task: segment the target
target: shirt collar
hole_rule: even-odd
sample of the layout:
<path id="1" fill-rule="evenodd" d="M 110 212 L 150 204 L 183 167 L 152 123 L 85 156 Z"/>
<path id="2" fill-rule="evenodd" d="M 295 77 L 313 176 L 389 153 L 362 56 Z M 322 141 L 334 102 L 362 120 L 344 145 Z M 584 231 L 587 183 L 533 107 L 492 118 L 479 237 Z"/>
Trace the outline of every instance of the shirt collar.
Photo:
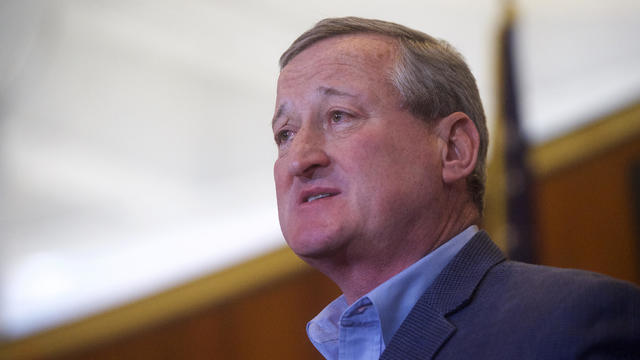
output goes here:
<path id="1" fill-rule="evenodd" d="M 459 251 L 478 231 L 478 227 L 474 225 L 469 227 L 418 261 L 375 288 L 367 295 L 376 308 L 380 317 L 384 343 L 388 344 L 392 337 L 413 307 L 443 269 Z"/>
<path id="2" fill-rule="evenodd" d="M 322 343 L 330 341 L 337 341 L 339 334 L 339 321 L 341 316 L 349 306 L 344 295 L 341 295 L 324 308 L 317 316 L 307 323 L 307 333 L 312 342 Z"/>

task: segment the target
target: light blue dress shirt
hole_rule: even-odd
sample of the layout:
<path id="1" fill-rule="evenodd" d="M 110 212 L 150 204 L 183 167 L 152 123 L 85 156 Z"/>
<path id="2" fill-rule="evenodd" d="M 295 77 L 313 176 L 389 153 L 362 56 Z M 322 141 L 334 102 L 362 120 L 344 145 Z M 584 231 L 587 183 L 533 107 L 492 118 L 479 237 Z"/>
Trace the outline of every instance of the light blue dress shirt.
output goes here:
<path id="1" fill-rule="evenodd" d="M 462 248 L 478 231 L 477 226 L 471 226 L 401 272 L 397 274 L 362 297 L 349 306 L 343 295 L 332 302 L 307 324 L 307 333 L 310 340 L 322 355 L 328 360 L 378 359 L 393 336 L 418 300 L 444 268 Z"/>

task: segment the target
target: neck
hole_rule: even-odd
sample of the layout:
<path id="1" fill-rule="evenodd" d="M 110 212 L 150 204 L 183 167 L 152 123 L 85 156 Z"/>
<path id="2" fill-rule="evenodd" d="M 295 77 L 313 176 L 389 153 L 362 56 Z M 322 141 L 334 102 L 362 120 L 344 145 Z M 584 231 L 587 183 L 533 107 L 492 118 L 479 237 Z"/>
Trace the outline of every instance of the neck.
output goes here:
<path id="1" fill-rule="evenodd" d="M 328 258 L 318 259 L 303 259 L 315 268 L 322 272 L 338 285 L 344 294 L 348 304 L 351 304 L 381 284 L 433 251 L 468 227 L 479 222 L 479 211 L 470 203 L 460 209 L 444 212 L 436 226 L 416 226 L 406 233 L 396 237 L 392 248 L 380 248 L 377 257 L 375 251 L 364 256 L 356 257 L 352 254 L 360 254 L 360 252 L 346 249 Z M 370 241 L 353 241 L 349 243 L 362 244 L 376 244 L 376 239 L 364 239 Z"/>

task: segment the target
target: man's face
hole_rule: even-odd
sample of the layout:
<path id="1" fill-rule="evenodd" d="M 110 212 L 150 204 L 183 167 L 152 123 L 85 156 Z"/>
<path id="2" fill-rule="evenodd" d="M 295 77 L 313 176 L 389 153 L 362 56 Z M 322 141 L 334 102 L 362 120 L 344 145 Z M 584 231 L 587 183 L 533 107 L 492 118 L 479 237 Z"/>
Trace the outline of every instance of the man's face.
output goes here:
<path id="1" fill-rule="evenodd" d="M 285 239 L 294 252 L 307 260 L 331 258 L 350 262 L 374 257 L 391 259 L 399 253 L 417 252 L 409 238 L 436 231 L 433 208 L 441 192 L 442 181 L 439 149 L 442 145 L 425 123 L 404 109 L 399 94 L 387 78 L 397 54 L 392 39 L 374 35 L 349 35 L 322 40 L 296 56 L 282 71 L 279 78 L 273 129 L 278 149 L 274 170 L 280 223 Z"/>

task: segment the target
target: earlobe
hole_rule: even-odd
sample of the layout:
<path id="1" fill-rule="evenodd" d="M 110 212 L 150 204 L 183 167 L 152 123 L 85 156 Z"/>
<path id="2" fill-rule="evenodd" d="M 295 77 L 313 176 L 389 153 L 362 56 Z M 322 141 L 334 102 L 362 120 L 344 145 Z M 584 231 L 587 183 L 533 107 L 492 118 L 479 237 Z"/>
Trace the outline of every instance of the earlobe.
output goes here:
<path id="1" fill-rule="evenodd" d="M 470 175 L 473 171 L 476 165 L 479 146 L 479 133 L 474 123 L 465 113 L 459 112 L 455 112 L 440 120 L 438 124 L 438 132 L 446 145 L 442 150 L 442 174 L 444 183 L 453 183 Z"/>

